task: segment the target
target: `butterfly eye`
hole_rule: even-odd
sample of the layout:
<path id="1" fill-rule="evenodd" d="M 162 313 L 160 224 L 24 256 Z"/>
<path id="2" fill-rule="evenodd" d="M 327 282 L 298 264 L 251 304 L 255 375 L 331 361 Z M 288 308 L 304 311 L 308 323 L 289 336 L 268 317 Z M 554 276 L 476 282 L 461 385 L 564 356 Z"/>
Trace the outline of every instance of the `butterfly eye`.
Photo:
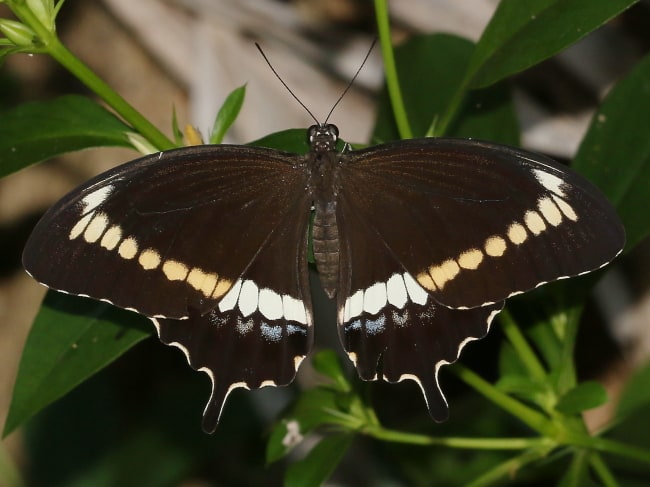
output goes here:
<path id="1" fill-rule="evenodd" d="M 317 125 L 311 125 L 308 129 L 308 138 L 310 142 L 313 142 L 314 138 L 318 135 L 319 129 L 320 127 Z"/>
<path id="2" fill-rule="evenodd" d="M 339 132 L 337 126 L 332 124 L 327 124 L 325 128 L 327 133 L 331 135 L 333 139 L 333 140 L 337 140 L 339 135 Z"/>

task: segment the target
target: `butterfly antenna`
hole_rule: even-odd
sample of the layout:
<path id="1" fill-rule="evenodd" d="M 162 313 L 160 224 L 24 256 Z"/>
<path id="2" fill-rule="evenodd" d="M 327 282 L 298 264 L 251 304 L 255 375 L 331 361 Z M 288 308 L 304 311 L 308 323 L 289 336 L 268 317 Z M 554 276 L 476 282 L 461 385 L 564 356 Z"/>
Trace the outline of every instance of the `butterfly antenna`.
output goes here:
<path id="1" fill-rule="evenodd" d="M 354 75 L 340 96 L 332 107 L 327 116 L 325 120 L 324 124 L 326 124 L 335 109 L 352 86 L 368 59 L 377 41 L 377 37 L 375 37 L 372 42 L 362 62 Z"/>
<path id="2" fill-rule="evenodd" d="M 255 45 L 259 51 L 273 73 L 287 90 L 296 101 L 300 104 L 318 125 L 320 125 L 320 123 L 310 110 L 307 107 L 288 86 L 276 71 L 259 44 L 255 41 Z"/>

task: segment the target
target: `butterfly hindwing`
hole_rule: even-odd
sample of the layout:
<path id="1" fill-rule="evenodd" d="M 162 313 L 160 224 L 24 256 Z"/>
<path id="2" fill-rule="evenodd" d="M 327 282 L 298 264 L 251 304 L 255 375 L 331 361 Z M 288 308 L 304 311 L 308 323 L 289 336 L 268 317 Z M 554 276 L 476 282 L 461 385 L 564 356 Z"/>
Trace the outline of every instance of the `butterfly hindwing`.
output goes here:
<path id="1" fill-rule="evenodd" d="M 244 273 L 214 309 L 203 315 L 198 312 L 190 313 L 188 320 L 153 319 L 162 343 L 176 346 L 183 350 L 191 366 L 208 374 L 212 383 L 212 394 L 203 414 L 203 429 L 207 432 L 214 432 L 228 394 L 235 388 L 255 389 L 268 385 L 280 386 L 289 384 L 293 379 L 300 363 L 311 349 L 313 335 L 310 297 L 307 276 L 307 236 L 308 212 L 304 211 L 300 217 L 287 218 L 269 238 Z"/>
<path id="2" fill-rule="evenodd" d="M 374 238 L 383 241 L 394 256 L 438 302 L 454 308 L 470 308 L 501 301 L 511 295 L 528 290 L 546 282 L 595 270 L 611 260 L 623 248 L 624 230 L 612 207 L 595 187 L 572 171 L 545 157 L 495 144 L 468 140 L 440 138 L 402 141 L 344 154 L 340 174 L 342 192 L 350 198 L 360 216 L 374 232 Z"/>
<path id="3" fill-rule="evenodd" d="M 365 380 L 382 379 L 392 383 L 407 379 L 415 380 L 422 389 L 431 417 L 440 422 L 448 417 L 447 403 L 438 382 L 438 373 L 441 366 L 456 361 L 464 345 L 487 334 L 492 320 L 502 307 L 503 302 L 467 310 L 450 309 L 438 303 L 402 266 L 383 241 L 379 240 L 373 230 L 357 213 L 353 202 L 341 194 L 338 203 L 338 219 L 342 245 L 340 257 L 341 269 L 338 305 L 339 334 L 344 347 L 356 367 L 360 377 Z M 367 241 L 374 241 L 375 245 L 367 245 Z"/>

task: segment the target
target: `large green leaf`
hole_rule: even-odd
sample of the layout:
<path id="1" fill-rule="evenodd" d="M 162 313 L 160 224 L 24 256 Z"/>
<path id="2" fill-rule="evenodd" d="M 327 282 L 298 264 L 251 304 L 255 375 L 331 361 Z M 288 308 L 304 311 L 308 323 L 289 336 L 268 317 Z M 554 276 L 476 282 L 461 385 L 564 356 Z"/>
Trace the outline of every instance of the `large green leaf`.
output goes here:
<path id="1" fill-rule="evenodd" d="M 449 35 L 417 36 L 395 49 L 396 63 L 406 110 L 412 130 L 416 137 L 425 136 L 435 124 L 436 118 L 444 112 L 462 80 L 474 47 L 471 42 L 461 38 Z M 502 84 L 488 89 L 475 91 L 470 94 L 455 122 L 449 129 L 447 135 L 459 137 L 473 137 L 517 145 L 519 141 L 519 132 L 516 116 L 507 87 Z M 399 139 L 387 93 L 385 89 L 379 99 L 377 120 L 374 132 L 373 143 Z"/>
<path id="2" fill-rule="evenodd" d="M 485 87 L 534 65 L 554 55 L 585 36 L 638 1 L 636 0 L 502 0 L 480 39 L 471 60 L 466 79 L 473 88 Z"/>
<path id="3" fill-rule="evenodd" d="M 68 95 L 50 101 L 26 103 L 7 111 L 0 113 L 0 178 L 35 163 L 67 152 L 100 146 L 117 146 L 132 147 L 126 134 L 133 130 L 123 123 L 103 107 L 85 97 Z"/>
<path id="4" fill-rule="evenodd" d="M 10 407 L 3 434 L 6 435 L 50 403 L 62 396 L 92 375 L 107 365 L 150 334 L 153 328 L 148 326 L 146 319 L 133 313 L 115 308 L 109 304 L 49 291 L 34 322 L 23 351 Z"/>
<path id="5" fill-rule="evenodd" d="M 627 238 L 627 249 L 631 248 L 650 233 L 650 220 L 642 209 L 650 207 L 650 55 L 648 55 L 622 80 L 612 89 L 593 118 L 591 124 L 574 160 L 572 166 L 600 187 L 617 209 L 626 228 Z"/>

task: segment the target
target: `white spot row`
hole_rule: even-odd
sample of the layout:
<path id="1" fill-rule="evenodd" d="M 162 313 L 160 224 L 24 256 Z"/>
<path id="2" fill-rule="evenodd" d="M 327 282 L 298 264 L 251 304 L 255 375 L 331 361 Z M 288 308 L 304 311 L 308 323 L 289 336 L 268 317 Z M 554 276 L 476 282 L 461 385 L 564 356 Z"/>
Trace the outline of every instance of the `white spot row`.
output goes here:
<path id="1" fill-rule="evenodd" d="M 395 273 L 385 282 L 377 282 L 365 289 L 358 290 L 346 299 L 343 309 L 342 321 L 345 323 L 365 312 L 371 315 L 377 314 L 385 307 L 390 304 L 399 309 L 403 309 L 409 300 L 417 304 L 423 305 L 427 302 L 428 294 L 416 281 L 409 273 L 405 273 L 401 274 Z"/>
<path id="2" fill-rule="evenodd" d="M 566 197 L 565 188 L 567 185 L 562 179 L 554 175 L 544 171 L 537 169 L 533 169 L 533 175 L 542 186 L 549 191 L 562 198 Z"/>
<path id="3" fill-rule="evenodd" d="M 135 260 L 144 270 L 149 271 L 160 269 L 165 278 L 171 281 L 185 281 L 188 285 L 208 298 L 217 299 L 224 295 L 232 285 L 232 280 L 219 277 L 217 273 L 207 272 L 197 267 L 192 267 L 173 259 L 164 259 L 158 251 L 152 248 L 141 249 L 137 239 L 132 236 L 125 236 L 121 227 L 110 222 L 108 215 L 100 211 L 95 210 L 110 193 L 111 186 L 107 186 L 83 198 L 84 210 L 91 208 L 89 212 L 83 214 L 73 227 L 68 236 L 71 241 L 82 236 L 88 244 L 98 244 L 103 248 L 109 251 L 115 251 L 123 260 Z"/>
<path id="4" fill-rule="evenodd" d="M 266 288 L 259 289 L 258 285 L 253 280 L 243 280 L 239 278 L 219 302 L 218 307 L 221 312 L 231 311 L 237 306 L 243 317 L 249 316 L 257 310 L 266 318 L 270 320 L 277 320 L 281 319 L 298 322 L 307 325 L 309 321 L 306 308 L 302 300 L 286 295 L 281 295 L 270 289 Z M 269 337 L 274 333 L 269 329 Z"/>
<path id="5" fill-rule="evenodd" d="M 106 200 L 114 190 L 114 185 L 106 185 L 92 192 L 87 195 L 81 200 L 83 207 L 82 214 L 90 212 L 94 210 Z"/>
<path id="6" fill-rule="evenodd" d="M 481 248 L 477 247 L 465 250 L 454 259 L 448 259 L 441 263 L 430 267 L 417 275 L 417 281 L 426 289 L 433 291 L 441 289 L 450 281 L 456 278 L 462 270 L 476 270 L 484 260 L 485 256 L 496 258 L 503 256 L 506 252 L 508 245 L 518 246 L 525 242 L 531 235 L 535 237 L 547 230 L 548 226 L 555 227 L 559 226 L 565 218 L 572 221 L 577 221 L 578 217 L 573 208 L 563 199 L 559 195 L 553 194 L 549 197 L 541 197 L 537 202 L 537 207 L 525 212 L 522 223 L 515 221 L 508 225 L 505 236 L 493 235 L 487 238 Z M 547 189 L 563 194 L 561 186 L 562 180 L 554 176 L 537 171 L 548 177 L 543 181 L 548 185 Z"/>

